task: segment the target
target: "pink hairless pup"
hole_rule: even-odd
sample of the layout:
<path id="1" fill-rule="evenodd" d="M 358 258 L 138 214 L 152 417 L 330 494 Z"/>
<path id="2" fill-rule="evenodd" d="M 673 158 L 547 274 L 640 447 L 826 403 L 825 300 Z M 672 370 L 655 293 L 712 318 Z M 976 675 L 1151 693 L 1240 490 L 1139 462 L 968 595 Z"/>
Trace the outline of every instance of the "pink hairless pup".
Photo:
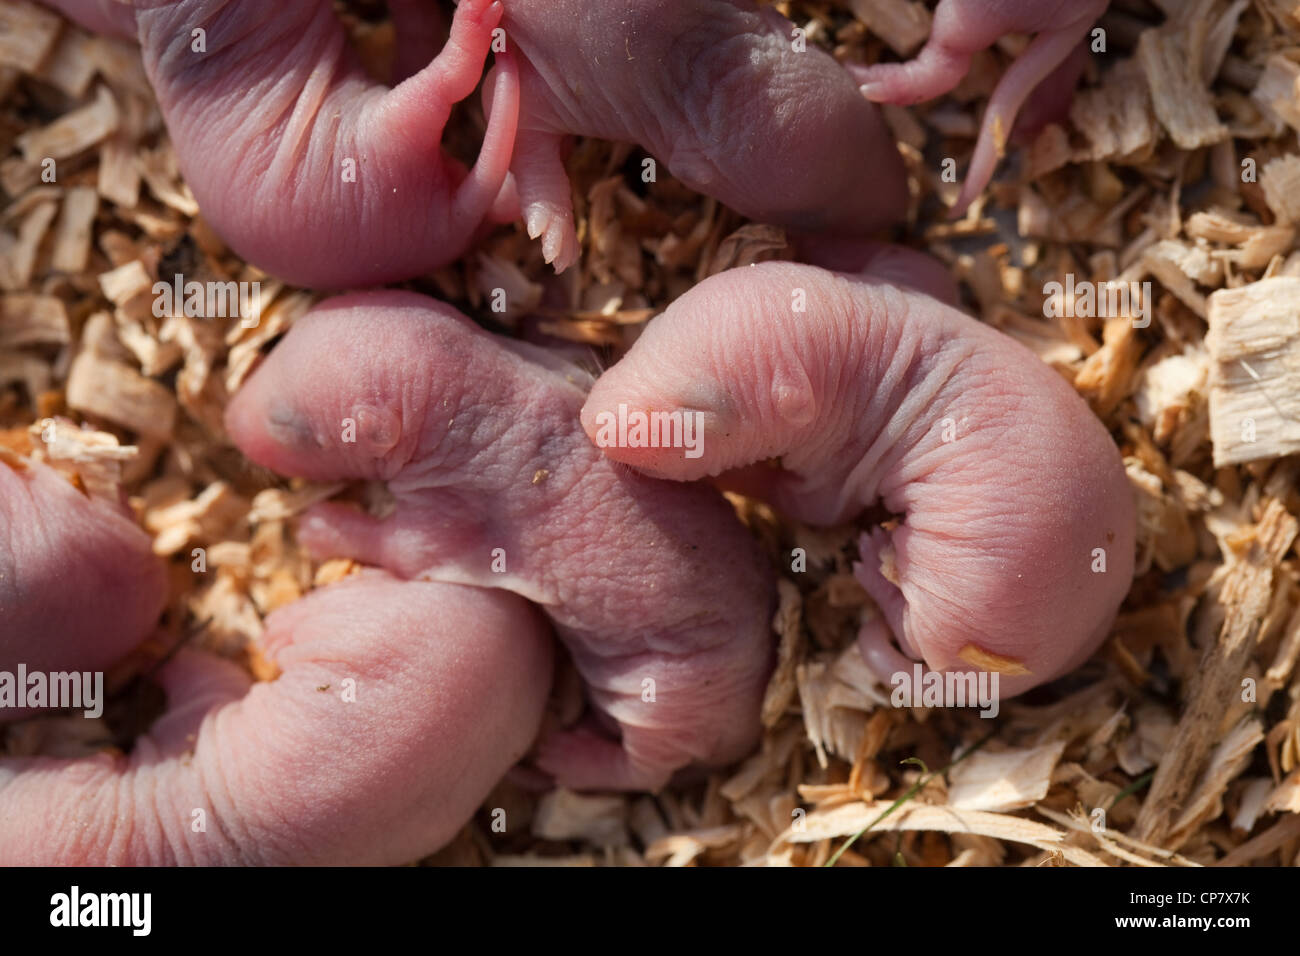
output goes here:
<path id="1" fill-rule="evenodd" d="M 626 356 L 595 383 L 581 415 L 589 435 L 612 458 L 652 475 L 682 480 L 721 475 L 730 486 L 767 499 L 787 514 L 818 525 L 848 521 L 879 502 L 901 519 L 862 535 L 857 575 L 882 612 L 863 621 L 860 644 L 872 669 L 885 681 L 921 661 L 935 671 L 997 673 L 1002 697 L 1015 694 L 1064 674 L 1084 661 L 1101 643 L 1130 582 L 1134 557 L 1135 509 L 1118 450 L 1089 408 L 1058 374 L 1020 345 L 913 287 L 943 286 L 936 264 L 914 252 L 877 249 L 863 274 L 836 273 L 805 265 L 770 263 L 724 272 L 691 289 L 654 320 Z M 703 416 L 703 455 L 692 459 L 668 450 L 615 443 L 604 424 L 618 408 L 688 410 Z M 840 253 L 837 265 L 846 269 L 853 257 Z M 780 468 L 758 463 L 780 457 Z"/>
<path id="2" fill-rule="evenodd" d="M 975 149 L 963 187 L 952 213 L 959 216 L 989 183 L 1020 110 L 1031 93 L 1069 58 L 1107 7 L 1108 0 L 941 0 L 935 12 L 931 36 L 919 55 L 908 63 L 850 67 L 868 98 L 881 103 L 910 104 L 937 97 L 953 89 L 968 72 L 972 55 L 990 46 L 1008 33 L 1037 33 L 1036 37 L 1005 73 L 988 103 Z"/>
<path id="3" fill-rule="evenodd" d="M 558 271 L 574 263 L 578 253 L 569 184 L 560 153 L 568 133 L 634 142 L 651 152 L 680 180 L 747 215 L 804 231 L 865 236 L 901 218 L 906 198 L 903 165 L 876 107 L 862 100 L 848 74 L 821 50 L 797 45 L 789 21 L 746 0 L 513 0 L 502 2 L 460 0 L 446 47 L 424 68 L 390 91 L 365 78 L 328 1 L 196 0 L 48 0 L 84 25 L 136 35 L 184 173 L 205 215 L 242 257 L 284 278 L 324 289 L 408 279 L 461 256 L 487 218 L 502 222 L 516 213 L 513 190 L 504 189 L 507 167 L 514 171 L 526 226 Z M 497 51 L 495 72 L 485 87 L 490 122 L 477 163 L 468 174 L 438 148 L 450 108 L 476 88 L 489 50 Z M 398 30 L 419 36 L 398 46 L 403 63 L 433 42 L 410 0 L 396 7 Z M 205 29 L 205 52 L 195 52 L 192 31 Z"/>
<path id="4" fill-rule="evenodd" d="M 502 11 L 501 0 L 461 0 L 446 44 L 430 63 L 392 89 L 376 84 L 363 71 L 328 0 L 269 2 L 262 0 L 52 0 L 51 4 L 91 27 L 112 26 L 139 39 L 147 72 L 173 140 L 181 168 L 207 219 L 243 258 L 289 281 L 329 289 L 410 278 L 457 259 L 472 243 L 486 218 L 510 219 L 515 209 L 502 193 L 513 149 L 518 101 L 517 71 L 508 55 L 499 56 L 491 116 L 478 160 L 470 171 L 439 147 L 451 109 L 478 86 Z"/>
<path id="5" fill-rule="evenodd" d="M 578 419 L 589 378 L 538 347 L 492 337 L 450 307 L 407 292 L 349 295 L 325 302 L 299 321 L 230 403 L 226 421 L 233 439 L 252 460 L 285 474 L 324 480 L 384 480 L 396 504 L 383 520 L 335 502 L 317 506 L 299 524 L 299 539 L 320 556 L 347 555 L 402 576 L 509 590 L 540 606 L 573 656 L 595 714 L 591 724 L 542 738 L 538 765 L 569 788 L 657 789 L 688 763 L 723 764 L 745 755 L 758 738 L 760 704 L 773 656 L 770 622 L 775 602 L 771 568 L 728 504 L 712 488 L 654 481 L 607 460 L 587 441 Z"/>
<path id="6" fill-rule="evenodd" d="M 262 651 L 283 671 L 275 681 L 254 684 L 241 667 L 206 653 L 182 650 L 159 671 L 169 708 L 125 756 L 114 751 L 83 759 L 0 758 L 0 865 L 402 864 L 436 849 L 450 839 L 534 739 L 550 684 L 552 646 L 544 621 L 525 601 L 504 592 L 425 582 L 400 582 L 380 572 L 369 572 L 317 591 L 269 616 Z M 86 502 L 64 478 L 36 464 L 16 472 L 0 463 L 0 625 L 0 671 L 95 671 L 150 634 L 161 601 L 162 567 L 148 552 L 148 540 L 118 513 Z"/>
<path id="7" fill-rule="evenodd" d="M 569 184 L 561 160 L 562 141 L 568 133 L 637 143 L 667 165 L 671 173 L 693 189 L 715 197 L 745 215 L 801 231 L 863 237 L 902 218 L 907 194 L 903 168 L 892 138 L 875 107 L 863 102 L 846 71 L 816 46 L 797 43 L 791 23 L 770 8 L 760 9 L 748 0 L 506 0 L 505 27 L 521 53 L 521 109 L 513 167 L 529 235 L 542 237 L 545 258 L 563 270 L 577 255 Z"/>

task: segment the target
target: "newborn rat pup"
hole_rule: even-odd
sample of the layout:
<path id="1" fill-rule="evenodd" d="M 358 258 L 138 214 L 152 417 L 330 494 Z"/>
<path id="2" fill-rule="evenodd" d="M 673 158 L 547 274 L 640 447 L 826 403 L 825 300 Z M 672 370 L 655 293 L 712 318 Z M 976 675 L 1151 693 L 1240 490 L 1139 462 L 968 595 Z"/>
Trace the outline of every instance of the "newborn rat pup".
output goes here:
<path id="1" fill-rule="evenodd" d="M 989 101 L 963 187 L 951 213 L 960 216 L 989 183 L 1023 104 L 1039 85 L 1065 63 L 1106 8 L 1109 0 L 942 0 L 935 11 L 930 39 L 915 59 L 907 63 L 850 66 L 865 96 L 876 102 L 908 105 L 937 97 L 953 89 L 969 71 L 972 55 L 993 45 L 1002 36 L 1012 33 L 1034 33 L 1038 34 L 1003 75 Z"/>
<path id="2" fill-rule="evenodd" d="M 127 510 L 82 494 L 63 475 L 45 465 L 20 459 L 16 466 L 0 462 L 0 671 L 14 674 L 19 664 L 32 671 L 103 670 L 140 642 L 157 621 L 167 596 L 164 565 L 152 552 L 150 538 L 129 518 Z M 0 707 L 0 722 L 30 715 L 31 708 Z"/>
<path id="3" fill-rule="evenodd" d="M 366 572 L 320 590 L 269 615 L 262 649 L 282 671 L 274 681 L 256 683 L 236 664 L 206 653 L 182 650 L 159 671 L 170 706 L 126 756 L 114 751 L 80 759 L 0 758 L 0 865 L 278 865 L 401 864 L 433 851 L 451 839 L 510 766 L 524 755 L 535 735 L 549 689 L 553 653 L 544 622 L 526 602 L 509 594 L 446 584 L 398 581 L 381 572 Z M 90 633 L 49 630 L 48 641 L 85 645 Z M 33 601 L 48 608 L 61 596 L 48 580 Z"/>
<path id="4" fill-rule="evenodd" d="M 596 382 L 581 413 L 585 429 L 607 455 L 649 474 L 685 481 L 713 475 L 801 520 L 825 526 L 851 520 L 879 502 L 901 518 L 861 535 L 857 576 L 884 615 L 865 618 L 859 641 L 871 669 L 886 682 L 922 659 L 933 671 L 995 671 L 1003 698 L 1056 678 L 1082 663 L 1101 643 L 1130 584 L 1134 558 L 1135 507 L 1118 450 L 1098 420 L 1063 378 L 1021 345 L 907 284 L 925 287 L 940 275 L 929 258 L 901 249 L 864 257 L 889 280 L 776 261 L 723 273 L 698 284 L 655 319 L 625 357 Z M 621 404 L 629 409 L 691 410 L 703 414 L 703 456 L 689 459 L 675 450 L 614 444 L 604 423 Z"/>
<path id="5" fill-rule="evenodd" d="M 666 164 L 672 174 L 694 190 L 715 197 L 743 215 L 798 230 L 849 236 L 867 235 L 902 218 L 907 192 L 902 161 L 876 107 L 863 101 L 849 75 L 822 50 L 795 42 L 792 24 L 771 8 L 760 9 L 749 0 L 507 0 L 504 26 L 521 55 L 519 129 L 512 165 L 529 236 L 542 238 L 544 258 L 560 272 L 576 261 L 577 247 L 569 182 L 560 155 L 565 135 L 571 134 L 636 143 Z"/>
<path id="6" fill-rule="evenodd" d="M 455 12 L 448 42 L 431 63 L 390 90 L 366 76 L 328 0 L 271 3 L 253 0 L 136 0 L 134 5 L 106 0 L 51 0 L 51 4 L 90 28 L 110 26 L 136 38 L 185 177 L 208 220 L 241 257 L 293 283 L 324 289 L 404 280 L 455 260 L 471 245 L 486 218 L 508 221 L 516 212 L 503 190 L 514 144 L 519 76 L 508 55 L 498 56 L 492 110 L 478 160 L 469 172 L 439 146 L 452 105 L 468 97 L 479 83 L 495 29 L 503 16 L 501 0 L 462 0 Z M 431 23 L 411 42 L 427 46 Z"/>
<path id="7" fill-rule="evenodd" d="M 540 606 L 571 653 L 598 719 L 622 735 L 619 742 L 587 726 L 542 737 L 537 765 L 568 788 L 657 789 L 690 762 L 722 764 L 743 756 L 758 738 L 760 702 L 773 658 L 770 623 L 775 601 L 771 569 L 725 500 L 712 488 L 661 482 L 636 474 L 604 457 L 587 441 L 578 418 L 588 377 L 537 347 L 492 337 L 449 306 L 405 292 L 346 295 L 319 305 L 298 321 L 234 398 L 227 411 L 228 432 L 250 459 L 284 474 L 319 480 L 362 479 L 385 482 L 396 503 L 382 520 L 340 503 L 318 505 L 301 520 L 298 539 L 318 555 L 346 555 L 408 577 L 510 590 Z"/>
<path id="8" fill-rule="evenodd" d="M 485 219 L 507 221 L 517 210 L 505 173 L 513 170 L 529 235 L 542 238 L 544 258 L 562 272 L 578 257 L 570 188 L 560 153 L 568 133 L 637 143 L 660 159 L 683 182 L 748 216 L 804 231 L 850 236 L 866 235 L 901 218 L 907 196 L 903 165 L 878 109 L 860 97 L 850 76 L 827 54 L 796 39 L 791 22 L 746 0 L 509 0 L 503 22 L 501 0 L 460 0 L 446 46 L 431 64 L 390 91 L 367 79 L 326 0 L 273 4 L 235 0 L 48 0 L 83 25 L 137 36 L 184 174 L 208 219 L 242 257 L 292 282 L 328 289 L 406 279 L 458 258 Z M 524 60 L 500 51 L 485 93 L 490 122 L 478 161 L 468 174 L 437 147 L 451 107 L 474 90 L 499 21 Z M 398 74 L 413 50 L 426 49 L 436 26 L 404 0 L 393 11 L 415 38 L 398 47 Z M 192 30 L 206 29 L 206 51 L 194 52 Z"/>

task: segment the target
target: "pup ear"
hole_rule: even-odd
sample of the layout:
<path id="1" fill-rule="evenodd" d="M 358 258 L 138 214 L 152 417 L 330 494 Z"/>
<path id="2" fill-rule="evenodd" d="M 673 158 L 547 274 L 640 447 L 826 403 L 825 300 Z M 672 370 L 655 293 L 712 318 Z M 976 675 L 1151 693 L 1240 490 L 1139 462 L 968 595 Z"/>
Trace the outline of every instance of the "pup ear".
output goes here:
<path id="1" fill-rule="evenodd" d="M 712 277 L 681 297 L 650 325 L 627 354 L 595 382 L 580 416 L 588 436 L 607 456 L 658 477 L 687 481 L 718 474 L 772 458 L 807 441 L 817 422 L 817 385 L 809 376 L 828 363 L 814 354 L 821 348 L 806 315 L 796 313 L 791 306 L 801 287 L 828 275 L 805 267 L 770 264 L 734 270 Z"/>

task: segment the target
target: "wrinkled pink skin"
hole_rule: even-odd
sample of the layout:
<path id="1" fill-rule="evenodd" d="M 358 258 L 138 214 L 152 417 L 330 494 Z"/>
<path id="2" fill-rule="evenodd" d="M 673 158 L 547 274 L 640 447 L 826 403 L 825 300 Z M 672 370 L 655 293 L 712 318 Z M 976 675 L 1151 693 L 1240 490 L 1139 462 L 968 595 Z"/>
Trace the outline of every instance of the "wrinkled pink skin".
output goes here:
<path id="1" fill-rule="evenodd" d="M 798 230 L 863 237 L 903 217 L 907 192 L 902 162 L 877 109 L 859 96 L 851 79 L 834 60 L 811 44 L 801 53 L 792 49 L 792 25 L 770 8 L 761 11 L 747 0 L 507 0 L 504 26 L 520 53 L 521 112 L 512 168 L 529 235 L 542 238 L 544 257 L 561 271 L 577 258 L 570 187 L 560 156 L 565 135 L 572 134 L 637 143 L 667 166 L 675 178 L 748 216 Z"/>
<path id="2" fill-rule="evenodd" d="M 157 620 L 167 595 L 163 564 L 152 554 L 150 538 L 130 520 L 125 510 L 86 497 L 65 478 L 47 466 L 34 463 L 17 470 L 0 463 L 0 671 L 14 673 L 20 663 L 30 671 L 103 670 L 141 641 Z M 0 708 L 0 722 L 30 715 L 31 709 Z"/>
<path id="3" fill-rule="evenodd" d="M 867 97 L 873 101 L 906 105 L 938 97 L 953 89 L 969 71 L 972 55 L 993 45 L 1002 36 L 1012 33 L 1038 34 L 1001 78 L 988 104 L 963 187 L 951 213 L 960 216 L 989 183 L 1022 106 L 1039 85 L 1063 68 L 1070 86 L 1078 79 L 1079 61 L 1070 64 L 1072 55 L 1106 7 L 1109 0 L 942 0 L 935 11 L 930 39 L 915 59 L 905 63 L 849 67 Z M 1062 99 L 1057 90 L 1048 99 Z"/>
<path id="4" fill-rule="evenodd" d="M 449 841 L 508 768 L 525 753 L 538 727 L 550 683 L 551 647 L 544 621 L 523 600 L 499 592 L 426 582 L 400 582 L 381 572 L 367 572 L 313 593 L 268 617 L 264 651 L 283 671 L 273 682 L 253 684 L 241 667 L 203 652 L 181 651 L 159 673 L 171 707 L 126 756 L 106 754 L 80 759 L 0 759 L 0 865 L 391 864 L 407 862 Z M 85 633 L 50 634 L 49 638 L 84 642 Z M 355 688 L 355 702 L 342 699 L 349 685 Z M 55 595 L 48 591 L 37 599 L 49 605 Z"/>
<path id="5" fill-rule="evenodd" d="M 454 15 L 449 42 L 425 68 L 390 90 L 366 76 L 327 0 L 136 0 L 133 31 L 129 9 L 108 0 L 52 0 L 51 4 L 91 28 L 110 26 L 136 37 L 186 179 L 209 222 L 242 257 L 291 282 L 322 288 L 341 288 L 410 278 L 457 259 L 471 244 L 487 219 L 513 219 L 513 192 L 505 192 L 518 108 L 518 75 L 510 56 L 498 56 L 492 110 L 479 158 L 470 171 L 440 150 L 441 135 L 453 105 L 469 96 L 478 84 L 502 10 L 500 0 L 462 0 Z M 436 24 L 413 16 L 412 36 L 398 54 L 428 45 Z M 191 30 L 206 29 L 206 53 L 193 52 Z M 355 181 L 344 181 L 346 160 L 355 162 Z M 398 55 L 398 73 L 410 68 L 409 60 Z"/>
<path id="6" fill-rule="evenodd" d="M 393 513 L 381 521 L 342 503 L 326 503 L 309 511 L 298 526 L 299 539 L 317 555 L 347 555 L 407 578 L 432 579 L 511 590 L 541 607 L 572 654 L 598 720 L 620 731 L 621 743 L 601 735 L 596 726 L 552 734 L 541 741 L 538 766 L 569 788 L 656 789 L 688 763 L 720 764 L 745 755 L 757 738 L 759 705 L 772 660 L 770 621 L 774 601 L 770 568 L 730 508 L 713 489 L 654 481 L 605 459 L 587 441 L 578 419 L 587 377 L 537 347 L 493 338 L 450 307 L 410 293 L 348 295 L 318 306 L 300 320 L 236 396 L 227 410 L 228 431 L 249 458 L 282 473 L 319 480 L 364 479 L 385 481 L 396 502 Z M 654 681 L 654 700 L 643 699 L 647 679 Z"/>
<path id="7" fill-rule="evenodd" d="M 883 680 L 921 660 L 934 671 L 972 672 L 959 653 L 969 645 L 1022 662 L 1029 675 L 1000 675 L 1000 696 L 1007 697 L 1060 676 L 1083 662 L 1104 638 L 1132 577 L 1135 528 L 1134 506 L 1117 448 L 1083 401 L 1058 374 L 1017 343 L 920 291 L 891 283 L 928 287 L 937 277 L 928 258 L 903 250 L 862 257 L 890 280 L 785 263 L 769 263 L 723 273 L 694 287 L 652 323 L 626 356 L 595 383 L 581 415 L 589 435 L 598 440 L 597 414 L 625 402 L 632 409 L 696 408 L 705 414 L 705 456 L 694 461 L 653 449 L 607 448 L 604 453 L 650 474 L 681 480 L 723 475 L 725 484 L 769 500 L 788 515 L 819 525 L 852 520 L 878 501 L 905 520 L 892 532 L 878 528 L 861 536 L 859 578 L 884 615 L 865 617 L 860 643 L 869 665 Z M 881 574 L 881 554 L 893 550 L 898 586 Z M 1095 548 L 1106 550 L 1106 573 L 1092 573 Z M 807 293 L 807 313 L 791 311 L 796 288 Z M 757 464 L 779 456 L 783 470 Z"/>

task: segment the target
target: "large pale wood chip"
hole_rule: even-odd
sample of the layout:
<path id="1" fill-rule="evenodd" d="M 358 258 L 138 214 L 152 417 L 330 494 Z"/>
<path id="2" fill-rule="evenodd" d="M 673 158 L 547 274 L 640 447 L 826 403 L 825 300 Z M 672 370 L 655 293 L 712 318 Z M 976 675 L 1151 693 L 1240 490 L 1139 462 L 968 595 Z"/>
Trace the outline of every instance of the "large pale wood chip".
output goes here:
<path id="1" fill-rule="evenodd" d="M 1229 136 L 1229 129 L 1219 121 L 1208 91 L 1199 74 L 1200 66 L 1183 34 L 1150 28 L 1139 38 L 1138 57 L 1149 84 L 1154 110 L 1162 125 L 1179 147 L 1190 150 L 1222 141 Z"/>
<path id="2" fill-rule="evenodd" d="M 79 29 L 71 28 L 64 30 L 52 53 L 45 59 L 35 76 L 59 89 L 73 99 L 82 99 L 96 74 L 96 67 L 89 54 L 90 38 Z"/>
<path id="3" fill-rule="evenodd" d="M 199 211 L 198 205 L 187 185 L 181 181 L 176 157 L 169 143 L 165 143 L 157 148 L 140 152 L 135 159 L 141 176 L 155 197 L 168 206 L 188 217 L 195 217 Z"/>
<path id="4" fill-rule="evenodd" d="M 1294 37 L 1300 35 L 1300 4 L 1295 0 L 1258 0 L 1257 6 L 1267 11 L 1282 30 Z"/>
<path id="5" fill-rule="evenodd" d="M 515 263 L 506 260 L 502 257 L 479 253 L 477 260 L 478 269 L 475 278 L 479 293 L 489 301 L 492 311 L 504 321 L 532 312 L 541 304 L 543 293 L 542 286 L 528 279 Z"/>
<path id="6" fill-rule="evenodd" d="M 95 189 L 87 186 L 75 186 L 66 192 L 55 236 L 55 242 L 51 257 L 51 269 L 67 273 L 79 273 L 86 269 L 90 255 L 94 220 L 98 210 L 99 198 Z"/>
<path id="7" fill-rule="evenodd" d="M 1273 687 L 1280 688 L 1285 686 L 1300 659 L 1300 606 L 1298 606 L 1285 627 L 1275 655 L 1265 674 L 1265 678 Z"/>
<path id="8" fill-rule="evenodd" d="M 1207 757 L 1220 738 L 1223 720 L 1232 702 L 1240 697 L 1242 676 L 1255 647 L 1260 627 L 1271 602 L 1275 569 L 1296 538 L 1298 521 L 1276 500 L 1270 499 L 1249 540 L 1241 544 L 1242 550 L 1232 561 L 1217 600 L 1226 613 L 1216 641 L 1208 646 L 1193 677 L 1186 705 L 1168 748 L 1158 766 L 1131 835 L 1136 839 L 1164 846 L 1176 816 L 1186 804 Z"/>
<path id="9" fill-rule="evenodd" d="M 1259 181 L 1269 206 L 1280 223 L 1293 223 L 1300 220 L 1300 156 L 1290 154 L 1270 161 L 1260 170 Z"/>
<path id="10" fill-rule="evenodd" d="M 890 703 L 889 691 L 868 668 L 856 646 L 851 644 L 829 663 L 824 657 L 798 665 L 796 674 L 804 723 L 818 761 L 823 767 L 828 765 L 828 755 L 836 755 L 850 762 L 859 749 L 866 726 L 866 713 Z M 870 609 L 865 609 L 862 613 L 876 613 Z"/>
<path id="11" fill-rule="evenodd" d="M 1295 241 L 1295 227 L 1287 224 L 1264 226 L 1252 217 L 1221 210 L 1195 212 L 1186 222 L 1185 231 L 1189 237 L 1235 246 L 1237 249 L 1215 252 L 1216 256 L 1247 270 L 1260 269 L 1267 265 L 1274 256 L 1286 252 Z"/>
<path id="12" fill-rule="evenodd" d="M 72 364 L 67 383 L 67 400 L 70 407 L 86 413 L 93 414 L 143 435 L 165 440 L 171 435 L 176 418 L 177 406 L 174 394 L 162 384 L 141 375 L 129 365 L 107 359 L 92 352 L 83 351 Z"/>
<path id="13" fill-rule="evenodd" d="M 1300 131 L 1300 66 L 1280 52 L 1269 57 L 1251 96 L 1275 122 L 1286 124 Z"/>
<path id="14" fill-rule="evenodd" d="M 0 64 L 14 67 L 24 72 L 33 73 L 50 53 L 57 39 L 61 25 L 61 19 L 53 12 L 26 0 L 7 0 L 0 8 Z"/>
<path id="15" fill-rule="evenodd" d="M 66 308 L 62 300 L 55 296 L 24 293 L 0 295 L 0 348 L 12 348 L 21 346 L 51 344 L 64 345 L 70 343 L 70 327 Z"/>
<path id="16" fill-rule="evenodd" d="M 1137 373 L 1137 365 L 1141 352 L 1141 345 L 1133 320 L 1124 316 L 1107 319 L 1103 329 L 1103 346 L 1087 358 L 1075 376 L 1074 385 L 1090 402 L 1101 417 L 1107 417 L 1132 391 L 1132 382 Z"/>
<path id="17" fill-rule="evenodd" d="M 872 33 L 879 37 L 899 56 L 910 56 L 928 39 L 931 28 L 931 14 L 922 4 L 913 0 L 850 0 L 850 8 L 858 20 L 867 26 Z"/>
<path id="18" fill-rule="evenodd" d="M 1238 289 L 1220 290 L 1209 297 L 1207 347 L 1211 356 L 1210 425 L 1216 467 L 1300 452 L 1300 278 L 1279 277 L 1264 279 Z"/>
<path id="19" fill-rule="evenodd" d="M 58 203 L 52 198 L 43 197 L 24 217 L 19 227 L 17 241 L 0 253 L 0 260 L 6 265 L 3 287 L 16 290 L 28 287 L 35 272 L 38 253 L 42 242 L 58 211 Z"/>
<path id="20" fill-rule="evenodd" d="M 1130 457 L 1125 459 L 1126 472 L 1136 494 L 1139 567 L 1146 568 L 1152 561 L 1163 570 L 1168 572 L 1185 566 L 1196 557 L 1198 544 L 1195 532 L 1189 523 L 1187 509 L 1171 494 L 1166 491 L 1159 477 L 1145 470 L 1138 460 Z"/>
<path id="21" fill-rule="evenodd" d="M 551 840 L 566 840 L 581 839 L 599 845 L 620 846 L 628 843 L 626 798 L 618 796 L 583 795 L 560 788 L 548 792 L 537 805 L 532 822 L 532 833 L 540 838 Z"/>
<path id="22" fill-rule="evenodd" d="M 248 501 L 237 494 L 226 482 L 218 481 L 207 486 L 197 497 L 151 507 L 145 515 L 145 527 L 155 534 L 153 549 L 155 553 L 164 556 L 174 554 L 191 543 L 218 540 L 218 536 L 233 524 L 242 520 L 247 511 Z"/>
<path id="23" fill-rule="evenodd" d="M 798 691 L 796 672 L 799 661 L 799 649 L 801 642 L 801 624 L 802 598 L 797 587 L 789 580 L 783 578 L 778 581 L 779 605 L 772 624 L 779 635 L 778 662 L 766 689 L 761 710 L 761 719 L 764 727 L 775 727 L 794 700 Z"/>
<path id="24" fill-rule="evenodd" d="M 1124 61 L 1106 74 L 1100 87 L 1079 90 L 1070 107 L 1070 122 L 1088 141 L 1075 158 L 1082 161 L 1101 160 L 1129 163 L 1140 162 L 1152 153 L 1159 138 L 1159 131 L 1146 81 L 1142 74 L 1131 61 Z"/>
<path id="25" fill-rule="evenodd" d="M 120 132 L 106 139 L 99 152 L 97 190 L 105 199 L 124 209 L 133 209 L 138 205 L 141 181 L 140 171 L 135 161 L 134 143 L 130 137 Z"/>
<path id="26" fill-rule="evenodd" d="M 1223 796 L 1228 786 L 1246 767 L 1256 746 L 1264 739 L 1263 727 L 1257 719 L 1247 718 L 1238 723 L 1217 746 L 1209 758 L 1207 768 L 1201 775 L 1192 793 L 1187 800 L 1178 819 L 1172 826 L 1166 845 L 1173 849 L 1183 845 L 1201 824 L 1219 816 L 1223 809 Z"/>
<path id="27" fill-rule="evenodd" d="M 1233 816 L 1231 825 L 1233 829 L 1248 833 L 1254 828 L 1255 824 L 1265 810 L 1266 801 L 1273 788 L 1273 781 L 1267 777 L 1255 777 L 1245 779 L 1240 794 L 1237 810 Z"/>
<path id="28" fill-rule="evenodd" d="M 1134 398 L 1139 419 L 1158 437 L 1172 428 L 1161 423 L 1185 413 L 1199 402 L 1208 391 L 1209 359 L 1205 351 L 1188 345 L 1181 354 L 1170 354 L 1146 367 L 1141 374 Z"/>
<path id="29" fill-rule="evenodd" d="M 972 810 L 1005 811 L 1027 807 L 1046 796 L 1051 784 L 1053 772 L 1067 744 L 1063 740 L 1037 747 L 996 752 L 979 751 L 953 768 L 949 775 L 950 783 L 948 805 L 960 809 Z"/>
<path id="30" fill-rule="evenodd" d="M 21 134 L 17 139 L 25 160 L 32 165 L 39 165 L 46 157 L 57 160 L 75 155 L 103 140 L 118 128 L 119 114 L 116 102 L 106 86 L 101 85 L 96 88 L 94 99 L 85 106 L 63 115 L 47 126 Z"/>

